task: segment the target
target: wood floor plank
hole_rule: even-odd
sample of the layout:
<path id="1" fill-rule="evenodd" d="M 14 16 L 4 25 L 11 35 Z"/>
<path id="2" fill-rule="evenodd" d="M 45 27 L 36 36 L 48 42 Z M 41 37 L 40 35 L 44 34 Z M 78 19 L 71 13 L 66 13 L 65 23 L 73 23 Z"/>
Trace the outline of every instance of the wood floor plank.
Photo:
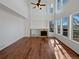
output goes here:
<path id="1" fill-rule="evenodd" d="M 55 38 L 45 37 L 28 37 L 30 38 L 25 37 L 21 39 L 10 46 L 6 48 L 1 51 L 0 52 L 0 59 L 79 59 L 79 56 L 69 48 Z"/>

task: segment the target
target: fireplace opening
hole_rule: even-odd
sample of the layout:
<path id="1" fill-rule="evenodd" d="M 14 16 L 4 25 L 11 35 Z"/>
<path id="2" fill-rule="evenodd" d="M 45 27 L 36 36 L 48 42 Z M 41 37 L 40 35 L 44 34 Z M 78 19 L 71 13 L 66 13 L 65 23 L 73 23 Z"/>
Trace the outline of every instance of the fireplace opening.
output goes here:
<path id="1" fill-rule="evenodd" d="M 41 36 L 47 36 L 47 31 L 41 31 Z"/>

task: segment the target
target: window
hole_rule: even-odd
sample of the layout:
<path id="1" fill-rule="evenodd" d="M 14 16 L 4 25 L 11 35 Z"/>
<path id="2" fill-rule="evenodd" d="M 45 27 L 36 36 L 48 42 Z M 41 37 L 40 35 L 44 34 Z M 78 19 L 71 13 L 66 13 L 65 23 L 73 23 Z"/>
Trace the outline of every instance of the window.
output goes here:
<path id="1" fill-rule="evenodd" d="M 61 12 L 62 4 L 62 0 L 56 0 L 56 13 L 60 13 Z"/>
<path id="2" fill-rule="evenodd" d="M 62 0 L 63 4 L 63 6 L 67 4 L 68 0 Z"/>
<path id="3" fill-rule="evenodd" d="M 61 24 L 61 20 L 57 20 L 57 31 L 60 35 Z"/>
<path id="4" fill-rule="evenodd" d="M 54 14 L 54 7 L 52 3 L 48 5 L 47 6 L 46 12 L 49 14 Z"/>
<path id="5" fill-rule="evenodd" d="M 68 1 L 69 0 L 56 0 L 56 13 L 61 13 L 64 6 L 67 5 Z"/>
<path id="6" fill-rule="evenodd" d="M 50 32 L 54 32 L 54 21 L 53 20 L 49 22 L 49 26 Z"/>
<path id="7" fill-rule="evenodd" d="M 73 20 L 73 24 L 72 22 L 73 26 L 73 40 L 78 41 L 79 43 L 79 13 L 77 14 L 72 16 Z"/>
<path id="8" fill-rule="evenodd" d="M 63 28 L 63 35 L 68 37 L 68 32 L 69 22 L 68 24 L 69 20 L 68 22 L 68 17 L 64 17 L 62 20 Z"/>
<path id="9" fill-rule="evenodd" d="M 61 0 L 57 0 L 57 9 L 60 10 L 61 8 Z"/>
<path id="10" fill-rule="evenodd" d="M 50 13 L 53 13 L 53 8 L 50 8 Z"/>
<path id="11" fill-rule="evenodd" d="M 52 5 L 51 3 L 50 9 L 50 13 L 53 13 L 54 9 L 53 3 Z"/>

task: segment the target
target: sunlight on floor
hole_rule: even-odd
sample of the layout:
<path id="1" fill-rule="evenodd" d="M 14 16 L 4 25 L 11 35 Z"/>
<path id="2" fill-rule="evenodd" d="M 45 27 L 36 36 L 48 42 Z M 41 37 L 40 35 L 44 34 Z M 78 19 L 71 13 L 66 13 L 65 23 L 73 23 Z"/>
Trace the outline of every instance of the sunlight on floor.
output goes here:
<path id="1" fill-rule="evenodd" d="M 53 39 L 50 39 L 49 42 L 50 47 L 52 47 L 53 48 L 54 46 L 54 51 L 56 58 L 57 59 L 73 59 L 71 57 L 66 51 L 60 44 L 57 40 Z"/>

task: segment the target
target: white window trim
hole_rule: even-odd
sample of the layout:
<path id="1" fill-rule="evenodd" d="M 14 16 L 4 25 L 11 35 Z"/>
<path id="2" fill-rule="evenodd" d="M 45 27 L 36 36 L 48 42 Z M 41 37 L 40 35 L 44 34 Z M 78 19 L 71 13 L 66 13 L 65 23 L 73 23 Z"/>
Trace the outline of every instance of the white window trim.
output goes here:
<path id="1" fill-rule="evenodd" d="M 74 40 L 73 37 L 73 29 L 72 31 L 73 27 L 73 24 L 72 26 L 73 20 L 72 16 L 78 13 L 79 13 L 79 11 L 76 12 L 72 13 L 70 16 L 70 24 L 71 22 L 70 27 L 71 25 L 70 29 L 71 27 L 70 33 L 71 31 L 70 36 L 71 34 L 70 39 L 70 40 L 74 42 L 79 44 L 79 42 Z"/>

